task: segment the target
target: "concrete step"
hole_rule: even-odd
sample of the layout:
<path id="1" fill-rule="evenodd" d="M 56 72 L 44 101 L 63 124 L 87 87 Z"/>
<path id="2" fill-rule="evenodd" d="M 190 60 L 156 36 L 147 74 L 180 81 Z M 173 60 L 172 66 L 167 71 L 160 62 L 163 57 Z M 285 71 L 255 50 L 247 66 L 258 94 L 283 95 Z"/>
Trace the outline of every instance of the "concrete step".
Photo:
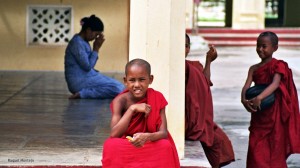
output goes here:
<path id="1" fill-rule="evenodd" d="M 259 34 L 264 31 L 270 31 L 274 32 L 278 35 L 279 39 L 279 45 L 282 46 L 300 46 L 300 28 L 279 28 L 257 29 L 253 29 L 239 30 L 228 28 L 199 28 L 198 31 L 198 35 L 202 36 L 207 42 L 209 45 L 222 46 L 255 46 L 256 44 L 256 40 Z M 188 33 L 192 33 L 192 30 L 188 29 L 185 31 Z"/>
<path id="2" fill-rule="evenodd" d="M 8 166 L 7 168 L 102 168 L 102 166 L 61 166 L 57 165 L 59 166 Z M 192 166 L 181 166 L 181 168 L 204 168 L 206 167 Z M 7 167 L 0 167 L 2 168 L 6 168 Z"/>

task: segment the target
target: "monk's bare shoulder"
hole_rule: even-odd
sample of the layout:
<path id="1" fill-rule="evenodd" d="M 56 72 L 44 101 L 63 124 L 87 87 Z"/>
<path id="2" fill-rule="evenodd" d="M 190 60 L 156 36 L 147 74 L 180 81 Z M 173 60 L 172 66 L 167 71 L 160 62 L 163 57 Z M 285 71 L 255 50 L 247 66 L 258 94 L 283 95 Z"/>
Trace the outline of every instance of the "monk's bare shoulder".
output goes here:
<path id="1" fill-rule="evenodd" d="M 255 64 L 251 66 L 250 65 L 249 72 L 253 72 L 254 71 L 261 66 L 259 62 L 258 64 Z"/>
<path id="2" fill-rule="evenodd" d="M 114 98 L 116 99 L 113 100 L 113 104 L 119 107 L 121 110 L 122 111 L 127 109 L 129 105 L 128 105 L 130 101 L 129 96 L 129 92 L 127 92 L 122 94 L 121 94 Z"/>

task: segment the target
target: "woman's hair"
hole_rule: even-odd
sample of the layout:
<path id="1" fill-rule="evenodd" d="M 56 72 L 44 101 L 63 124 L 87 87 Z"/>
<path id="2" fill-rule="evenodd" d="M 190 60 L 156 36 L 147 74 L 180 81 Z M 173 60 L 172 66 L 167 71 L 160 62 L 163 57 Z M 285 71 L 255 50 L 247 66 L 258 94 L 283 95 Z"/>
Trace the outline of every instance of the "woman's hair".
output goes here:
<path id="1" fill-rule="evenodd" d="M 266 32 L 262 32 L 258 37 L 258 39 L 262 37 L 269 37 L 273 46 L 279 45 L 278 44 L 278 39 L 277 35 L 273 32 L 269 31 L 264 31 Z"/>
<path id="2" fill-rule="evenodd" d="M 83 31 L 87 29 L 88 28 L 89 28 L 93 31 L 102 31 L 100 32 L 104 31 L 104 25 L 100 18 L 99 18 L 94 15 L 89 16 L 91 17 L 85 17 L 80 20 L 80 24 L 82 27 L 81 31 Z"/>

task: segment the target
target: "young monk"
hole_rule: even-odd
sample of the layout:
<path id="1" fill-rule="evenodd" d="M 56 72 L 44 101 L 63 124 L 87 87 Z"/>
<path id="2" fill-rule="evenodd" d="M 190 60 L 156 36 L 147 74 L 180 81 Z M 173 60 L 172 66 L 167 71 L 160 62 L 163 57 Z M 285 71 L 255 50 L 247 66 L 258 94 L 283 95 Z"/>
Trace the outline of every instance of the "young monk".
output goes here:
<path id="1" fill-rule="evenodd" d="M 186 69 L 185 71 L 186 75 L 185 84 L 186 82 L 185 105 L 185 138 L 188 140 L 200 141 L 203 147 L 205 153 L 209 162 L 213 168 L 218 168 L 228 164 L 234 160 L 234 154 L 231 142 L 227 136 L 223 131 L 213 120 L 213 104 L 210 86 L 212 86 L 212 82 L 210 80 L 210 67 L 211 63 L 217 58 L 217 52 L 215 48 L 211 47 L 206 56 L 206 61 L 204 69 L 202 65 L 199 61 L 192 61 L 186 60 Z M 189 53 L 190 49 L 190 37 L 186 34 L 185 54 L 186 58 Z"/>
<path id="2" fill-rule="evenodd" d="M 127 88 L 127 89 L 114 99 L 111 104 L 112 117 L 111 122 L 111 134 L 104 144 L 102 164 L 103 162 L 103 168 L 135 168 L 139 167 L 160 168 L 180 168 L 178 156 L 174 142 L 167 129 L 167 122 L 165 112 L 165 108 L 167 102 L 162 94 L 154 89 L 148 88 L 153 80 L 153 75 L 151 75 L 151 69 L 150 65 L 147 61 L 140 59 L 135 59 L 126 64 L 124 82 Z"/>
<path id="3" fill-rule="evenodd" d="M 272 32 L 263 32 L 258 36 L 256 50 L 261 60 L 261 62 L 250 67 L 249 69 L 247 78 L 241 94 L 241 101 L 244 106 L 251 114 L 251 120 L 249 130 L 250 131 L 247 161 L 247 168 L 287 168 L 286 158 L 287 159 L 291 153 L 300 153 L 300 120 L 298 100 L 297 91 L 294 84 L 291 70 L 286 62 L 272 58 L 273 53 L 278 49 L 278 38 L 276 34 Z M 256 97 L 250 100 L 247 100 L 245 94 L 246 91 L 251 85 L 253 81 L 256 85 L 263 84 L 267 84 L 268 86 L 263 92 Z M 272 106 L 264 110 L 260 110 L 261 101 L 273 92 L 275 93 L 275 101 Z"/>

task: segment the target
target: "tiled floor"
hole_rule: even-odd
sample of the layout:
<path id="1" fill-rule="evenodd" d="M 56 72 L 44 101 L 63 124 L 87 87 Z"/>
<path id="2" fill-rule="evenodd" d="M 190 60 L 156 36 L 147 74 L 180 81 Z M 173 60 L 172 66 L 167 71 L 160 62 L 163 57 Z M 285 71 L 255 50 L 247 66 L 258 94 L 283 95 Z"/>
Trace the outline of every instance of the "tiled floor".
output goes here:
<path id="1" fill-rule="evenodd" d="M 109 107 L 110 99 L 104 100 L 81 99 L 71 100 L 68 99 L 69 93 L 65 82 L 63 72 L 48 72 L 0 71 L 0 166 L 86 166 L 101 166 L 102 144 L 109 134 L 109 126 L 111 114 Z M 186 158 L 180 162 L 182 166 L 190 166 L 209 167 L 208 163 L 199 142 L 186 142 Z M 120 80 L 120 74 L 107 74 Z"/>

